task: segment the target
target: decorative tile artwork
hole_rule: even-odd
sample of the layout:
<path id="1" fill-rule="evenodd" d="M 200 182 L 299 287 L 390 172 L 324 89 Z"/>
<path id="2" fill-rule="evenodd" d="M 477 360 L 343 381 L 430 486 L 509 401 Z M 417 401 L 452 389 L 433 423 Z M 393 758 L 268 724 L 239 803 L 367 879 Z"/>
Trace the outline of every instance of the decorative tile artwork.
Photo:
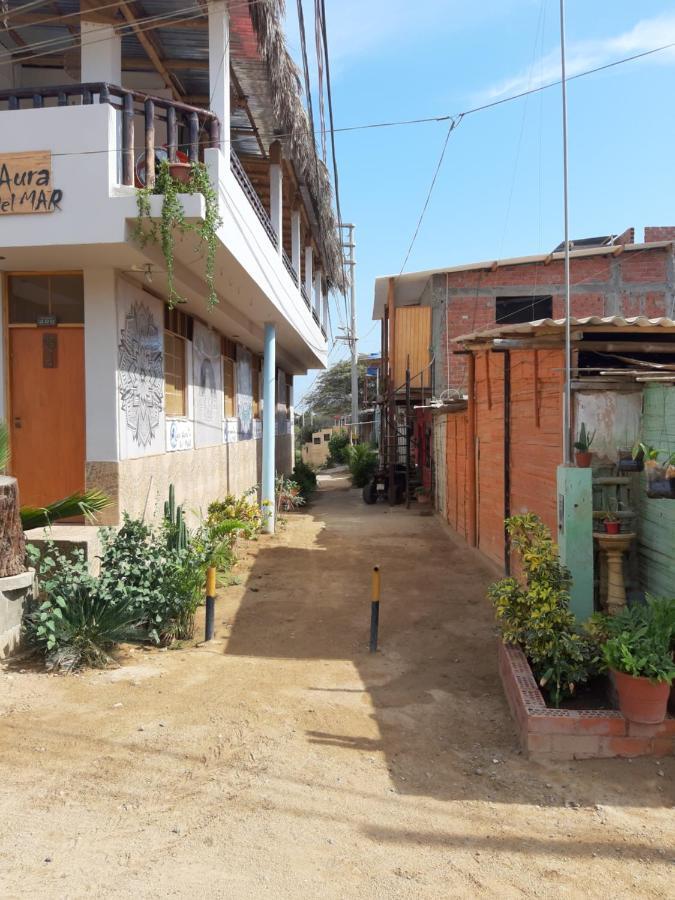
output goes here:
<path id="1" fill-rule="evenodd" d="M 189 450 L 193 449 L 194 444 L 193 435 L 193 424 L 190 420 L 176 419 L 168 419 L 166 422 L 166 450 L 170 451 Z"/>
<path id="2" fill-rule="evenodd" d="M 222 380 L 222 365 L 220 336 L 195 320 L 193 330 L 193 396 L 195 429 L 194 430 L 194 443 L 196 447 L 209 446 L 222 442 L 223 391 Z"/>
<path id="3" fill-rule="evenodd" d="M 252 438 L 253 424 L 252 366 L 252 355 L 246 348 L 238 344 L 237 349 L 236 376 L 236 406 L 239 423 L 239 441 Z"/>
<path id="4" fill-rule="evenodd" d="M 239 421 L 237 418 L 229 418 L 223 421 L 223 439 L 224 443 L 236 443 L 238 439 Z"/>
<path id="5" fill-rule="evenodd" d="M 164 439 L 164 403 L 162 305 L 127 282 L 120 279 L 118 286 L 118 396 L 120 414 L 120 450 L 122 458 L 131 458 L 163 452 L 165 448 Z"/>

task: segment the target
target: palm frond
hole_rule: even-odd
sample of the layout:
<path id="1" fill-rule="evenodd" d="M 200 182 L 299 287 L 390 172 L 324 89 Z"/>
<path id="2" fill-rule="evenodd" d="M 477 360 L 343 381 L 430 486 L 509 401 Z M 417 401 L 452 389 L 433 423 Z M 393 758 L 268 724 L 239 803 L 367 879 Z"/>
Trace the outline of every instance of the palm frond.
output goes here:
<path id="1" fill-rule="evenodd" d="M 100 491 L 95 490 L 76 492 L 45 507 L 35 507 L 25 506 L 21 508 L 20 514 L 24 531 L 40 527 L 46 527 L 59 520 L 73 517 L 82 516 L 91 521 L 95 521 L 95 514 L 110 505 L 110 499 Z"/>

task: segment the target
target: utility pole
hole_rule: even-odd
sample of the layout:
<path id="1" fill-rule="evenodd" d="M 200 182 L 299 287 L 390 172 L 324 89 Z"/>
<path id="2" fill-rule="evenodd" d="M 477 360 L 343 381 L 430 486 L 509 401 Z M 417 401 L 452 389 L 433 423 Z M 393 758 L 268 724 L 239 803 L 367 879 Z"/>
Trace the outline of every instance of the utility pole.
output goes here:
<path id="1" fill-rule="evenodd" d="M 350 323 L 345 336 L 337 339 L 346 341 L 349 345 L 351 353 L 351 424 L 350 433 L 353 441 L 358 436 L 359 420 L 358 375 L 358 363 L 356 317 L 355 270 L 356 261 L 355 259 L 354 224 L 341 224 L 341 228 L 347 229 L 347 241 L 342 243 L 342 248 L 349 251 L 349 255 L 345 262 L 349 268 L 350 288 Z"/>

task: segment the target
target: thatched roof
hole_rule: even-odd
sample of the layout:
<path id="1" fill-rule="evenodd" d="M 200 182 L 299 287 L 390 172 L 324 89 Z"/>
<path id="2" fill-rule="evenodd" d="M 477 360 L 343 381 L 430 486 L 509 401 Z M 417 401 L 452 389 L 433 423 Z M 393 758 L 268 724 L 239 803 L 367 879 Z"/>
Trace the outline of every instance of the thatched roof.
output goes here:
<path id="1" fill-rule="evenodd" d="M 300 74 L 288 51 L 282 24 L 285 10 L 284 0 L 249 0 L 249 12 L 256 34 L 262 58 L 267 68 L 274 116 L 278 132 L 284 136 L 283 141 L 300 177 L 306 184 L 317 216 L 325 274 L 332 285 L 339 288 L 343 286 L 344 272 L 342 261 L 341 241 L 333 208 L 333 199 L 330 178 L 322 161 L 318 159 L 312 130 L 303 104 Z"/>

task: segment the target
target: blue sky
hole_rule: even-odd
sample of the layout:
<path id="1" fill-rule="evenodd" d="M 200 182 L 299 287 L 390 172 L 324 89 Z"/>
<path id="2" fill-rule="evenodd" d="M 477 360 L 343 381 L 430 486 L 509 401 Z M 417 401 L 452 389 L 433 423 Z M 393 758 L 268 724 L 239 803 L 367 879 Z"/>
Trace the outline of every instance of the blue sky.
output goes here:
<path id="1" fill-rule="evenodd" d="M 558 0 L 337 0 L 326 0 L 335 120 L 336 127 L 455 113 L 560 77 Z M 562 240 L 562 160 L 559 87 L 464 118 L 450 138 L 444 163 L 406 271 L 548 251 Z M 570 82 L 568 92 L 570 144 L 570 230 L 572 238 L 623 231 L 626 227 L 652 225 L 675 224 L 675 114 L 675 49 Z M 336 136 L 343 219 L 356 223 L 358 328 L 361 352 L 379 350 L 379 330 L 371 320 L 374 277 L 399 273 L 447 133 L 447 122 L 343 133 Z M 568 75 L 675 41 L 675 11 L 672 2 L 630 2 L 622 0 L 567 0 Z M 288 42 L 299 60 L 295 0 L 288 0 Z M 310 54 L 314 45 L 311 3 L 304 2 Z M 295 380 L 297 404 L 317 372 Z M 330 354 L 333 362 L 348 355 L 340 343 Z M 334 329 L 337 317 L 335 299 L 331 311 Z"/>

